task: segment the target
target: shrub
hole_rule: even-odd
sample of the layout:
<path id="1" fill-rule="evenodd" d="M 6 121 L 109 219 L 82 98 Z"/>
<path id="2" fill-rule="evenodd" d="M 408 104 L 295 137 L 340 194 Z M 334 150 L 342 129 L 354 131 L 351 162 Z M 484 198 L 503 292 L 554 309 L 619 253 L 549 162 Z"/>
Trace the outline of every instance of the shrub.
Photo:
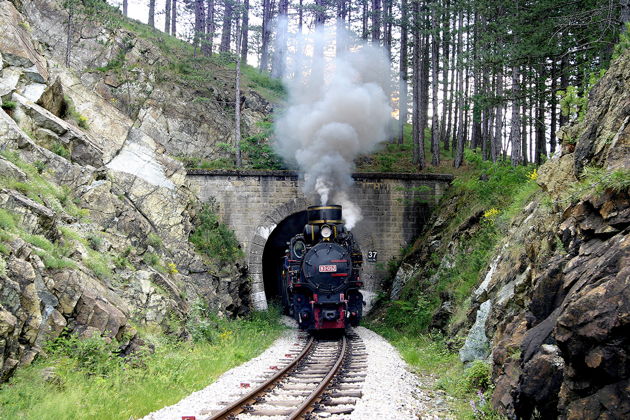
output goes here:
<path id="1" fill-rule="evenodd" d="M 71 155 L 69 150 L 66 146 L 59 142 L 55 142 L 51 147 L 50 150 L 54 153 L 68 160 L 70 160 Z"/>
<path id="2" fill-rule="evenodd" d="M 44 266 L 49 269 L 58 269 L 71 268 L 73 269 L 77 267 L 74 262 L 66 258 L 62 257 L 58 257 L 51 255 L 44 255 L 43 260 Z"/>
<path id="3" fill-rule="evenodd" d="M 68 95 L 64 96 L 65 108 L 64 118 L 73 120 L 80 128 L 88 129 L 89 127 L 88 118 L 78 112 L 71 98 Z"/>
<path id="4" fill-rule="evenodd" d="M 248 166 L 254 169 L 266 169 L 275 170 L 286 169 L 282 160 L 275 152 L 270 142 L 273 132 L 273 126 L 271 122 L 267 121 L 263 121 L 257 124 L 264 130 L 259 134 L 244 138 L 240 143 L 241 151 Z"/>
<path id="5" fill-rule="evenodd" d="M 103 240 L 99 235 L 92 233 L 88 235 L 87 240 L 88 243 L 90 247 L 91 248 L 96 251 L 99 251 L 102 244 Z"/>
<path id="6" fill-rule="evenodd" d="M 476 359 L 465 371 L 465 383 L 467 390 L 472 391 L 480 390 L 480 391 L 484 392 L 489 389 L 492 384 L 491 379 L 491 366 L 487 363 Z"/>
<path id="7" fill-rule="evenodd" d="M 8 110 L 12 110 L 16 108 L 17 104 L 16 102 L 12 101 L 3 101 L 1 107 L 3 109 Z"/>
<path id="8" fill-rule="evenodd" d="M 198 301 L 194 303 L 187 320 L 186 327 L 195 343 L 204 341 L 208 342 L 212 342 L 216 340 L 219 332 L 219 328 L 218 319 L 210 311 L 207 305 L 202 302 Z"/>
<path id="9" fill-rule="evenodd" d="M 154 266 L 154 267 L 160 265 L 161 261 L 160 256 L 155 253 L 145 253 L 143 256 L 143 260 L 147 265 Z"/>
<path id="10" fill-rule="evenodd" d="M 8 230 L 12 229 L 16 227 L 16 215 L 12 213 L 7 210 L 0 208 L 0 229 Z"/>
<path id="11" fill-rule="evenodd" d="M 157 235 L 153 233 L 150 233 L 147 238 L 147 245 L 152 247 L 156 249 L 160 249 L 163 247 L 163 243 L 161 238 Z"/>
<path id="12" fill-rule="evenodd" d="M 53 252 L 56 246 L 48 240 L 48 239 L 41 235 L 31 234 L 24 234 L 23 237 L 24 240 L 32 245 L 42 249 L 48 252 Z"/>
<path id="13" fill-rule="evenodd" d="M 205 204 L 196 221 L 196 226 L 189 238 L 190 242 L 194 244 L 197 250 L 210 258 L 215 258 L 224 263 L 238 259 L 243 258 L 243 253 L 233 231 L 219 221 L 209 205 Z"/>
<path id="14" fill-rule="evenodd" d="M 42 174 L 46 167 L 46 165 L 43 161 L 39 160 L 35 162 L 34 161 L 33 166 L 38 170 L 36 171 L 40 174 Z"/>
<path id="15" fill-rule="evenodd" d="M 110 341 L 98 336 L 87 338 L 79 339 L 76 334 L 70 334 L 66 333 L 46 346 L 46 350 L 49 355 L 67 357 L 77 362 L 77 367 L 88 375 L 104 376 L 122 365 L 123 359 L 118 356 L 118 348 L 115 341 Z"/>
<path id="16" fill-rule="evenodd" d="M 393 170 L 393 166 L 396 161 L 396 157 L 391 155 L 379 155 L 378 157 L 379 165 L 378 170 L 381 172 L 392 172 Z"/>
<path id="17" fill-rule="evenodd" d="M 88 250 L 88 257 L 84 258 L 84 264 L 100 279 L 105 281 L 111 279 L 112 275 L 112 272 L 109 266 L 110 262 L 108 258 L 103 254 L 90 250 Z"/>

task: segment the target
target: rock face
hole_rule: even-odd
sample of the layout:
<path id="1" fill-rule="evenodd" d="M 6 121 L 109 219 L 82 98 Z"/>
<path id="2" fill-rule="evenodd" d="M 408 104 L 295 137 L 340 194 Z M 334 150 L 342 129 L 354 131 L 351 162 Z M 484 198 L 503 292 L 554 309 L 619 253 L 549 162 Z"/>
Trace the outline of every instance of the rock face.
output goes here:
<path id="1" fill-rule="evenodd" d="M 496 302 L 486 323 L 486 333 L 492 340 L 493 377 L 496 383 L 493 399 L 495 406 L 513 418 L 627 418 L 630 414 L 630 358 L 630 197 L 627 189 L 606 189 L 602 192 L 586 190 L 568 198 L 566 192 L 588 165 L 604 168 L 606 174 L 614 170 L 630 171 L 630 131 L 628 127 L 630 104 L 630 52 L 618 59 L 591 93 L 588 113 L 584 121 L 564 132 L 570 137 L 577 138 L 575 152 L 556 156 L 540 168 L 538 181 L 553 204 L 543 204 L 541 193 L 513 224 L 502 247 L 506 251 L 499 253 L 481 293 L 475 295 L 474 307 L 490 300 Z"/>
<path id="2" fill-rule="evenodd" d="M 541 189 L 512 221 L 503 240 L 489 260 L 486 272 L 479 273 L 479 284 L 469 298 L 471 304 L 467 316 L 455 313 L 446 328 L 444 317 L 450 315 L 443 304 L 433 317 L 430 327 L 452 334 L 468 331 L 460 353 L 461 361 L 486 360 L 492 364 L 494 387 L 492 404 L 511 419 L 560 418 L 565 419 L 630 418 L 630 195 L 626 184 L 630 173 L 630 51 L 613 63 L 605 76 L 592 90 L 585 120 L 571 127 L 563 128 L 561 138 L 577 142 L 573 151 L 564 150 L 539 168 L 537 181 Z M 403 262 L 392 287 L 392 298 L 398 298 L 405 283 L 418 273 L 422 287 L 432 287 L 441 271 L 453 267 L 454 257 L 465 245 L 465 239 L 478 231 L 483 211 L 456 225 L 448 223 L 468 204 L 456 196 L 441 202 L 440 211 L 433 216 L 411 256 Z M 625 181 L 611 182 L 615 176 Z"/>
<path id="3" fill-rule="evenodd" d="M 197 158 L 226 158 L 230 155 L 221 144 L 234 144 L 234 121 L 233 117 L 234 93 L 234 74 L 221 65 L 204 62 L 204 72 L 212 76 L 201 79 L 177 57 L 172 57 L 165 53 L 161 45 L 165 40 L 141 38 L 123 26 L 112 29 L 105 25 L 94 25 L 89 22 L 95 18 L 76 16 L 83 29 L 74 33 L 71 45 L 70 67 L 80 73 L 82 85 L 96 91 L 106 101 L 133 120 L 135 125 L 163 146 L 171 156 L 189 156 Z M 61 5 L 62 1 L 38 0 L 21 0 L 24 14 L 34 22 L 32 35 L 46 52 L 60 64 L 66 60 L 67 24 L 67 12 Z M 242 106 L 243 136 L 261 131 L 257 124 L 271 113 L 273 107 L 256 92 L 243 85 Z M 79 108 L 80 112 L 89 117 L 88 113 Z"/>
<path id="4" fill-rule="evenodd" d="M 39 17 L 50 24 L 63 18 L 56 2 L 21 1 L 22 15 L 11 2 L 0 0 L 0 98 L 13 104 L 0 112 L 0 381 L 9 377 L 18 366 L 29 364 L 37 355 L 46 341 L 56 338 L 65 330 L 84 336 L 100 335 L 118 340 L 124 353 L 135 346 L 136 333 L 130 323 L 158 325 L 171 330 L 175 322 L 185 320 L 190 307 L 199 302 L 206 304 L 214 311 L 233 316 L 249 311 L 249 284 L 242 262 L 220 265 L 197 254 L 188 239 L 201 204 L 188 187 L 183 166 L 168 155 L 168 148 L 160 142 L 171 140 L 155 135 L 163 130 L 131 118 L 94 90 L 95 86 L 78 78 L 72 69 L 65 68 L 52 53 L 63 26 L 57 28 L 33 26 Z M 75 66 L 87 66 L 87 48 L 94 43 L 103 47 L 95 50 L 97 59 L 105 59 L 109 50 L 92 38 L 85 45 L 77 40 Z M 33 36 L 48 36 L 49 45 L 39 42 Z M 103 28 L 91 28 L 96 34 L 109 33 Z M 149 114 L 160 108 L 158 104 L 143 111 Z M 72 105 L 75 115 L 68 117 Z M 30 27 L 25 16 L 33 19 Z"/>

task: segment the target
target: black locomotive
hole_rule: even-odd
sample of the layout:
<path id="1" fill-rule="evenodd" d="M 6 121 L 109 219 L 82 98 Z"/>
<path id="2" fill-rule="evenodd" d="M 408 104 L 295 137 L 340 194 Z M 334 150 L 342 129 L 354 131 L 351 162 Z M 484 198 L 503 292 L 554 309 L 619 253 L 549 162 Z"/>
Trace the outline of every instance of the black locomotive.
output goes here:
<path id="1" fill-rule="evenodd" d="M 317 330 L 343 329 L 349 325 L 357 326 L 362 316 L 363 300 L 359 288 L 363 286 L 359 274 L 362 263 L 362 253 L 351 232 L 347 231 L 342 220 L 342 208 L 338 205 L 312 206 L 307 208 L 308 220 L 302 233 L 294 236 L 289 243 L 289 248 L 284 258 L 284 264 L 282 272 L 282 284 L 289 307 L 289 312 L 298 322 L 300 329 L 312 331 Z"/>

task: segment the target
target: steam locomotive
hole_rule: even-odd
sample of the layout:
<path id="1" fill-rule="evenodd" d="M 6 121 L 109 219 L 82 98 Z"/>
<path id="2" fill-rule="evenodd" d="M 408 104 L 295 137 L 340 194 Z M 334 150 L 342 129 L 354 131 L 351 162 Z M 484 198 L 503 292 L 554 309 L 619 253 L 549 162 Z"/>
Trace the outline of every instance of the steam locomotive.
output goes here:
<path id="1" fill-rule="evenodd" d="M 308 221 L 302 233 L 291 238 L 283 263 L 282 283 L 289 305 L 289 313 L 297 320 L 300 329 L 311 331 L 322 330 L 343 329 L 350 325 L 357 326 L 362 316 L 363 298 L 358 289 L 363 286 L 359 274 L 362 263 L 362 253 L 351 232 L 346 229 L 342 220 L 342 207 L 338 205 L 312 206 L 307 208 Z"/>

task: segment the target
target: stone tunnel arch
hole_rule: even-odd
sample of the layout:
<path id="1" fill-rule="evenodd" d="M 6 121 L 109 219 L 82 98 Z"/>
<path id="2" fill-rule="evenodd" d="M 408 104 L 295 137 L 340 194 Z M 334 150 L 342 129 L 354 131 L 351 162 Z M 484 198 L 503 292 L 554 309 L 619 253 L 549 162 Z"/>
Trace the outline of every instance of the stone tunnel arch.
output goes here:
<path id="1" fill-rule="evenodd" d="M 251 241 L 248 261 L 252 283 L 252 303 L 255 309 L 267 309 L 270 302 L 281 298 L 278 282 L 280 258 L 284 255 L 285 243 L 294 235 L 301 232 L 307 220 L 306 208 L 312 204 L 304 199 L 294 199 L 273 210 L 256 229 Z M 365 260 L 366 250 L 375 248 L 377 244 L 369 223 L 359 223 L 352 231 L 362 250 Z M 374 267 L 364 265 L 362 272 L 364 278 L 368 278 L 365 284 L 369 286 L 374 276 Z M 368 303 L 374 293 L 370 290 L 362 290 Z"/>
<path id="2" fill-rule="evenodd" d="M 281 171 L 216 171 L 190 170 L 187 174 L 191 187 L 202 201 L 212 203 L 221 221 L 233 229 L 246 254 L 251 283 L 250 301 L 254 309 L 263 310 L 267 308 L 267 298 L 265 290 L 263 259 L 267 240 L 277 226 L 292 215 L 305 210 L 312 202 L 305 197 L 303 191 L 303 181 L 296 173 Z M 452 180 L 451 176 L 430 174 L 401 174 L 366 173 L 353 175 L 355 182 L 349 190 L 349 198 L 363 210 L 363 220 L 352 230 L 364 254 L 363 275 L 367 302 L 370 294 L 381 290 L 381 283 L 387 276 L 387 261 L 399 255 L 401 247 L 407 246 L 419 233 L 429 211 L 434 207 Z M 371 261 L 366 261 L 367 253 L 379 256 Z"/>
<path id="3" fill-rule="evenodd" d="M 251 240 L 248 259 L 249 270 L 252 280 L 252 292 L 251 294 L 253 307 L 257 309 L 267 309 L 268 305 L 267 295 L 265 289 L 265 282 L 263 258 L 268 240 L 279 225 L 282 231 L 283 229 L 282 223 L 288 220 L 287 224 L 294 223 L 299 217 L 301 212 L 306 220 L 305 211 L 310 203 L 304 198 L 295 198 L 276 208 L 266 215 L 262 223 L 256 228 Z M 271 294 L 275 292 L 270 290 Z"/>

